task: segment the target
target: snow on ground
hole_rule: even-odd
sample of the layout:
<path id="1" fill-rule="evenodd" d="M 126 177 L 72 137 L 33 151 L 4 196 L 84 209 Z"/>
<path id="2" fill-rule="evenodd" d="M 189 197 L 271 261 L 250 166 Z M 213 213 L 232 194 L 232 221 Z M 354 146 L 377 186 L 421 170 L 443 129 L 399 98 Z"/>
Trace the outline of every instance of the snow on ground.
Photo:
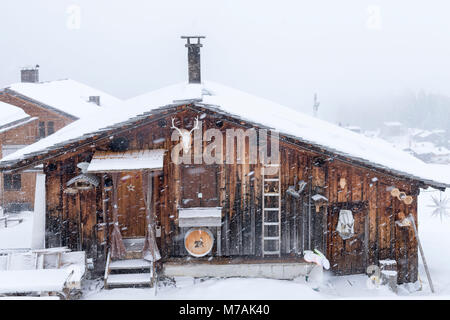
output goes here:
<path id="1" fill-rule="evenodd" d="M 419 255 L 419 282 L 413 285 L 404 285 L 400 287 L 397 295 L 385 286 L 375 288 L 367 287 L 367 275 L 337 276 L 326 273 L 324 286 L 319 292 L 312 290 L 302 278 L 293 281 L 281 280 L 239 278 L 195 280 L 191 278 L 176 278 L 176 285 L 161 286 L 155 296 L 154 289 L 119 289 L 103 290 L 101 281 L 87 281 L 83 299 L 213 299 L 230 299 L 234 300 L 245 299 L 278 299 L 282 300 L 291 299 L 450 299 L 450 237 L 448 236 L 450 228 L 450 216 L 444 217 L 441 222 L 440 218 L 430 215 L 435 208 L 429 206 L 433 204 L 432 196 L 439 198 L 439 190 L 422 190 L 419 199 L 419 231 L 423 247 L 430 270 L 436 293 L 432 294 L 428 285 L 426 274 Z M 446 190 L 445 196 L 450 198 L 450 190 Z"/>
<path id="2" fill-rule="evenodd" d="M 423 248 L 430 271 L 432 280 L 437 294 L 442 297 L 445 296 L 450 299 L 450 239 L 449 235 L 450 231 L 450 215 L 443 217 L 441 221 L 439 216 L 431 216 L 434 208 L 429 206 L 434 204 L 432 197 L 439 199 L 439 191 L 431 189 L 427 190 L 422 190 L 419 200 L 419 217 L 418 226 Z M 419 257 L 420 264 L 419 269 L 420 278 L 423 282 L 427 282 L 424 268 Z M 450 191 L 448 188 L 444 196 L 450 199 Z M 429 292 L 428 285 L 424 291 Z M 450 214 L 450 208 L 446 211 Z M 450 207 L 450 200 L 448 204 Z"/>
<path id="3" fill-rule="evenodd" d="M 10 215 L 12 217 L 23 218 L 23 221 L 21 223 L 14 221 L 8 222 L 8 226 L 6 229 L 2 220 L 0 223 L 0 249 L 26 249 L 31 248 L 31 244 L 33 223 L 33 212 L 22 212 L 18 214 L 14 214 Z"/>

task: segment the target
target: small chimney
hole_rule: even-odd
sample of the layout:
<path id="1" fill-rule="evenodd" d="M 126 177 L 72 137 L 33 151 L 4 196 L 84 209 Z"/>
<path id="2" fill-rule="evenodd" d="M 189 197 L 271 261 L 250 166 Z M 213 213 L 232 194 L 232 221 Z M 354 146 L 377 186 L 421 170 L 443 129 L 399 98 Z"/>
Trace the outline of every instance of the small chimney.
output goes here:
<path id="1" fill-rule="evenodd" d="M 38 83 L 39 81 L 39 65 L 37 65 L 33 68 L 23 68 L 21 71 L 21 82 L 26 83 Z"/>
<path id="2" fill-rule="evenodd" d="M 200 49 L 203 45 L 199 42 L 206 37 L 204 36 L 181 36 L 182 39 L 187 39 L 186 47 L 188 48 L 188 67 L 189 83 L 201 83 L 201 76 L 200 53 Z M 192 39 L 197 39 L 196 43 L 191 42 Z"/>
<path id="3" fill-rule="evenodd" d="M 89 101 L 87 102 L 94 103 L 99 106 L 100 106 L 100 96 L 89 96 Z"/>

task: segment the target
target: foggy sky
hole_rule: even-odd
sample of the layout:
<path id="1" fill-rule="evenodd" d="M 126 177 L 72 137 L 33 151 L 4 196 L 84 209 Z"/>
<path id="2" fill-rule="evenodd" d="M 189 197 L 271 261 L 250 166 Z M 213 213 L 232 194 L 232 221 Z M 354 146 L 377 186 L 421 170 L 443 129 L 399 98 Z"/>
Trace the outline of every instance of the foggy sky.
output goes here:
<path id="1" fill-rule="evenodd" d="M 303 111 L 311 111 L 314 92 L 319 94 L 321 116 L 330 119 L 339 112 L 339 107 L 350 101 L 373 99 L 407 90 L 423 90 L 450 95 L 450 3 L 446 1 L 368 1 L 362 0 L 320 1 L 278 1 L 182 0 L 178 1 L 46 0 L 2 0 L 0 7 L 0 87 L 19 81 L 19 71 L 22 66 L 40 64 L 41 81 L 72 78 L 122 98 L 127 98 L 187 79 L 186 49 L 180 35 L 200 34 L 206 36 L 202 50 L 202 77 L 272 100 Z M 81 9 L 79 29 L 67 26 L 70 15 L 67 10 L 73 4 Z"/>

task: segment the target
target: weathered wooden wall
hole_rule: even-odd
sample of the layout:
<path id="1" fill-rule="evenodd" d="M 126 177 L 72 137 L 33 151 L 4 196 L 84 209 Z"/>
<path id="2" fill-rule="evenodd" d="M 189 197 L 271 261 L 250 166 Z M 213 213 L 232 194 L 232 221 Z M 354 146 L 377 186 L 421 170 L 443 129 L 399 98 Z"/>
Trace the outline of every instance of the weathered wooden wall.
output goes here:
<path id="1" fill-rule="evenodd" d="M 301 257 L 303 250 L 318 248 L 330 258 L 333 270 L 339 274 L 364 272 L 366 267 L 383 259 L 396 259 L 400 267 L 399 281 L 415 281 L 417 274 L 417 256 L 416 243 L 411 233 L 395 226 L 396 215 L 401 211 L 412 214 L 417 218 L 417 187 L 410 182 L 402 180 L 307 150 L 307 144 L 300 148 L 286 141 L 280 141 L 281 159 L 282 229 L 281 253 L 283 257 Z M 163 171 L 153 177 L 153 211 L 156 215 L 156 221 L 161 230 L 161 238 L 157 240 L 163 257 L 187 256 L 183 241 L 185 230 L 177 227 L 178 207 L 201 206 L 223 206 L 221 246 L 223 256 L 260 257 L 262 253 L 261 242 L 262 231 L 261 222 L 261 166 L 257 164 L 221 164 L 207 167 L 177 165 L 171 161 L 170 152 L 176 143 L 171 141 L 171 116 L 167 116 L 164 120 L 126 131 L 114 137 L 126 137 L 130 142 L 129 149 L 151 149 L 162 148 L 169 151 L 165 158 Z M 109 138 L 100 143 L 92 144 L 74 153 L 68 153 L 46 165 L 48 204 L 48 240 L 63 245 L 74 245 L 78 241 L 84 250 L 107 239 L 100 227 L 105 221 L 110 204 L 106 203 L 106 210 L 102 210 L 101 189 L 72 200 L 62 192 L 66 182 L 78 173 L 76 163 L 90 160 L 95 150 L 109 150 Z M 120 189 L 119 204 L 121 226 L 125 237 L 143 236 L 143 217 L 139 210 L 143 207 L 139 173 L 130 178 L 135 188 L 132 196 L 124 183 Z M 356 238 L 344 242 L 335 231 L 339 209 L 354 209 Z M 223 126 L 217 126 L 214 114 L 209 114 L 202 118 L 204 128 L 215 128 L 223 131 L 232 128 L 245 128 L 245 123 L 223 121 Z M 188 109 L 179 112 L 176 116 L 176 126 L 189 129 L 198 113 Z M 392 186 L 414 196 L 414 203 L 408 206 L 391 197 L 387 188 Z M 286 193 L 287 188 L 302 180 L 308 183 L 299 200 Z M 321 194 L 329 199 L 328 203 L 320 207 L 318 212 L 311 200 L 313 194 Z M 76 240 L 69 234 L 75 230 L 80 236 Z M 199 192 L 203 194 L 203 199 L 193 197 Z M 67 236 L 61 238 L 63 225 Z M 345 178 L 345 185 L 339 182 Z M 224 140 L 224 153 L 227 145 Z"/>

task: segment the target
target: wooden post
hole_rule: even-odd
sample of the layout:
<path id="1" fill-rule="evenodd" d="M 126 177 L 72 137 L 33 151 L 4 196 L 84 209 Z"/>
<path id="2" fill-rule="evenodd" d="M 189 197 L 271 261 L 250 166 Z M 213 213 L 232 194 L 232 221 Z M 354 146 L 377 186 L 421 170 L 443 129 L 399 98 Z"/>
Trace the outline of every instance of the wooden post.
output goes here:
<path id="1" fill-rule="evenodd" d="M 153 202 L 152 200 L 153 196 L 152 176 L 150 172 L 149 171 L 147 175 L 148 183 L 148 188 L 147 205 L 148 209 L 147 213 L 149 217 L 148 221 L 149 223 L 150 224 L 146 227 L 150 229 L 152 230 L 147 230 L 151 235 L 150 231 L 154 231 L 153 213 L 151 209 Z M 155 286 L 155 296 L 156 294 L 156 288 L 155 284 L 156 270 L 155 266 L 156 260 L 154 248 L 153 243 L 150 247 L 151 252 L 153 260 L 152 263 L 152 275 L 151 286 Z"/>
<path id="2" fill-rule="evenodd" d="M 221 250 L 221 227 L 217 227 L 217 255 L 220 256 L 222 255 Z"/>
<path id="3" fill-rule="evenodd" d="M 416 240 L 417 238 L 418 246 L 420 251 L 424 266 L 427 276 L 431 291 L 434 293 L 434 288 L 429 270 L 427 264 L 423 250 L 418 233 L 415 222 L 414 218 L 411 213 L 408 217 L 408 218 L 411 222 L 415 234 Z"/>
<path id="4" fill-rule="evenodd" d="M 107 213 L 106 196 L 104 175 L 102 173 L 101 178 L 101 188 L 102 202 L 103 220 L 104 230 L 103 237 L 103 241 L 106 241 L 105 246 L 105 250 L 104 254 L 106 255 L 108 254 L 109 246 L 109 217 Z"/>

